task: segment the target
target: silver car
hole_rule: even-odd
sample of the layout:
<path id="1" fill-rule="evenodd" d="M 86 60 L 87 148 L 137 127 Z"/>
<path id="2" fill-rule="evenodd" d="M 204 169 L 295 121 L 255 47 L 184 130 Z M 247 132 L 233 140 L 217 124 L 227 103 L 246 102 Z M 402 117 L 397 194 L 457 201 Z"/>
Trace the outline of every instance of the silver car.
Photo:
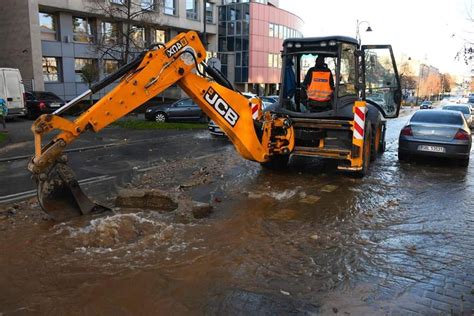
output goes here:
<path id="1" fill-rule="evenodd" d="M 208 124 L 208 129 L 211 135 L 221 137 L 226 136 L 225 134 L 216 123 L 212 120 L 210 120 Z"/>
<path id="2" fill-rule="evenodd" d="M 456 159 L 461 166 L 467 166 L 469 162 L 469 158 L 471 147 L 471 131 L 466 121 L 461 113 L 457 111 L 431 110 L 433 111 L 417 111 L 403 128 L 400 133 L 399 140 L 398 157 L 400 161 L 406 161 L 415 156 L 425 156 L 444 157 Z"/>
<path id="3" fill-rule="evenodd" d="M 473 127 L 473 121 L 471 113 L 471 108 L 469 105 L 465 104 L 457 104 L 453 105 L 446 105 L 442 107 L 442 110 L 457 111 L 461 112 L 464 116 L 470 128 Z"/>

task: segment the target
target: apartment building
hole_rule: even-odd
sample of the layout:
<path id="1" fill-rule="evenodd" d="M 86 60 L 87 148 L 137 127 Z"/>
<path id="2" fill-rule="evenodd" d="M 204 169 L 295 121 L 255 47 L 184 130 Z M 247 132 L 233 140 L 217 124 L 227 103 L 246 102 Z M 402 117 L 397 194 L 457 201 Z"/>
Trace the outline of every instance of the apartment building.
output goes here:
<path id="1" fill-rule="evenodd" d="M 165 42 L 179 33 L 191 30 L 203 33 L 205 16 L 208 52 L 217 52 L 217 6 L 215 1 L 189 0 L 8 0 L 2 0 L 0 11 L 0 36 L 3 44 L 0 53 L 0 67 L 11 67 L 20 69 L 27 89 L 51 91 L 68 101 L 88 89 L 82 75 L 83 66 L 90 64 L 97 68 L 101 78 L 113 72 L 123 63 L 144 48 L 155 42 Z M 183 94 L 178 88 L 167 90 L 165 97 L 176 98 Z M 108 91 L 104 91 L 94 96 L 96 100 Z M 129 56 L 124 56 L 124 51 L 130 51 Z M 130 49 L 124 50 L 127 45 Z"/>

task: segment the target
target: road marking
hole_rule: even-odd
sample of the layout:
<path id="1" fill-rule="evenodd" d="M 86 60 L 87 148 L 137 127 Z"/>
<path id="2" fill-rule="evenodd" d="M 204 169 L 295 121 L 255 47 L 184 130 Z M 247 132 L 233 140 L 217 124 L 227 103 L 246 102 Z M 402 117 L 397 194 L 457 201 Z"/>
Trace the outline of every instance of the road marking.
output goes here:
<path id="1" fill-rule="evenodd" d="M 4 196 L 0 196 L 0 204 L 9 203 L 21 200 L 35 196 L 37 194 L 37 190 L 35 188 L 34 190 L 30 190 Z M 116 176 L 104 175 L 100 176 L 98 176 L 80 180 L 77 182 L 81 185 L 90 185 L 96 183 L 112 180 L 116 178 Z"/>

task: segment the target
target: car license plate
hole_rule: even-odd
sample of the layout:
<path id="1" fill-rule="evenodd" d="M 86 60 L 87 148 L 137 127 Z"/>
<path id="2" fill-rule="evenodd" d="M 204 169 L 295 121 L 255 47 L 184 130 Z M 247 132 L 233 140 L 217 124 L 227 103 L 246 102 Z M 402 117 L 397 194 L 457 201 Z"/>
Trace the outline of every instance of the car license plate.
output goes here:
<path id="1" fill-rule="evenodd" d="M 60 107 L 60 104 L 58 103 L 51 103 L 50 106 L 51 107 L 55 108 Z"/>
<path id="2" fill-rule="evenodd" d="M 446 151 L 444 147 L 436 146 L 423 145 L 419 145 L 418 148 L 419 151 L 436 152 L 440 153 L 444 153 Z"/>

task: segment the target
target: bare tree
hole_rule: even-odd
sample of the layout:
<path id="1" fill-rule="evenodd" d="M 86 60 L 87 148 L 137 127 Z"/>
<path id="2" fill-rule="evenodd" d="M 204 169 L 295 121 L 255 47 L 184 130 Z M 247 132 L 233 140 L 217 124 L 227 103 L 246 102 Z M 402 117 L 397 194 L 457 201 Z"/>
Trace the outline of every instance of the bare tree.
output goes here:
<path id="1" fill-rule="evenodd" d="M 100 73 L 98 67 L 93 63 L 87 63 L 82 67 L 81 72 L 81 77 L 82 81 L 88 84 L 89 90 L 92 86 L 93 84 L 94 83 L 99 80 Z M 90 95 L 90 105 L 94 104 L 93 103 L 93 97 L 94 96 Z"/>
<path id="2" fill-rule="evenodd" d="M 145 47 L 145 37 L 146 29 L 159 23 L 160 14 L 162 0 L 83 0 L 84 4 L 88 11 L 100 17 L 103 21 L 100 27 L 100 33 L 97 37 L 96 45 L 91 46 L 100 54 L 99 59 L 106 57 L 116 60 L 120 66 L 127 63 Z"/>
<path id="3" fill-rule="evenodd" d="M 452 37 L 458 36 L 462 37 L 464 43 L 462 48 L 458 51 L 455 57 L 456 60 L 462 60 L 467 65 L 473 65 L 474 59 L 474 43 L 473 32 L 466 32 L 463 34 L 452 34 Z M 471 0 L 466 2 L 465 6 L 465 10 L 468 22 L 471 27 L 474 26 L 474 1 Z"/>

